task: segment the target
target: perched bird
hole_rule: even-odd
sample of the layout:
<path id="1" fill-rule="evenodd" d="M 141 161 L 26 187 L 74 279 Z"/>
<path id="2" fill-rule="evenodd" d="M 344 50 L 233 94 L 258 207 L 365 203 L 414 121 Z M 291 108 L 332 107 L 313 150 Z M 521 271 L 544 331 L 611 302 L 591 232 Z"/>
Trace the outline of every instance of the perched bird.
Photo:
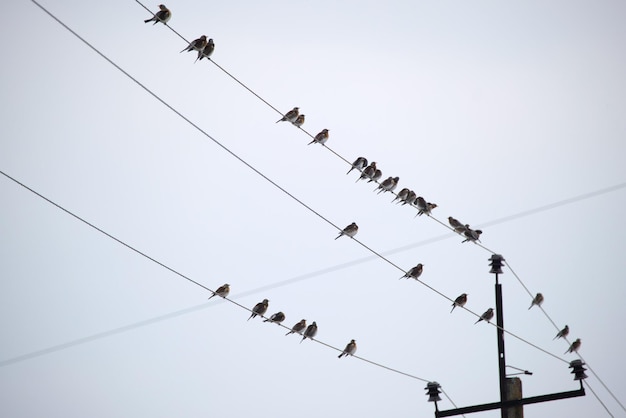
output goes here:
<path id="1" fill-rule="evenodd" d="M 335 240 L 344 235 L 351 237 L 351 238 L 355 236 L 358 231 L 358 227 L 356 223 L 354 222 L 353 222 L 342 230 L 339 234 L 335 239 Z"/>
<path id="2" fill-rule="evenodd" d="M 306 327 L 306 321 L 307 320 L 303 319 L 297 323 L 292 327 L 290 331 L 285 334 L 286 335 L 288 335 L 294 333 L 302 334 L 303 331 Z"/>
<path id="3" fill-rule="evenodd" d="M 299 109 L 298 107 L 294 107 L 293 109 L 289 111 L 280 119 L 279 119 L 276 123 L 284 121 L 295 122 L 299 115 Z"/>
<path id="4" fill-rule="evenodd" d="M 270 318 L 264 320 L 263 322 L 271 322 L 279 324 L 285 319 L 285 314 L 282 312 L 278 312 L 274 314 L 272 314 Z"/>
<path id="5" fill-rule="evenodd" d="M 317 134 L 314 138 L 308 145 L 315 143 L 323 144 L 328 140 L 329 136 L 329 130 L 327 129 L 323 129 L 322 131 Z"/>
<path id="6" fill-rule="evenodd" d="M 452 305 L 452 310 L 449 312 L 452 312 L 457 306 L 462 307 L 467 303 L 467 295 L 468 294 L 464 293 L 462 294 L 456 298 Z"/>
<path id="7" fill-rule="evenodd" d="M 392 191 L 396 188 L 399 181 L 399 177 L 389 177 L 380 184 L 378 186 L 375 190 L 379 190 L 378 194 L 382 193 L 380 192 L 385 192 Z"/>
<path id="8" fill-rule="evenodd" d="M 579 338 L 577 338 L 570 346 L 566 352 L 564 354 L 570 353 L 577 352 L 581 345 L 581 339 Z"/>
<path id="9" fill-rule="evenodd" d="M 426 202 L 424 198 L 420 196 L 415 199 L 415 204 L 419 210 L 416 216 L 420 216 L 423 214 L 430 215 L 432 209 L 436 208 L 437 206 L 436 204 L 428 202 Z"/>
<path id="10" fill-rule="evenodd" d="M 378 169 L 376 169 L 374 173 L 369 180 L 368 183 L 371 182 L 377 182 L 382 176 L 382 171 Z"/>
<path id="11" fill-rule="evenodd" d="M 207 44 L 207 39 L 206 35 L 202 35 L 200 38 L 196 39 L 193 41 L 185 48 L 181 51 L 179 52 L 191 51 L 193 50 L 201 52 L 205 47 Z"/>
<path id="12" fill-rule="evenodd" d="M 357 348 L 356 343 L 354 339 L 352 339 L 346 346 L 342 353 L 337 357 L 340 358 L 349 355 L 354 355 L 354 352 L 355 354 Z"/>
<path id="13" fill-rule="evenodd" d="M 305 115 L 301 114 L 297 116 L 297 117 L 293 123 L 295 126 L 300 127 L 304 124 L 305 120 Z"/>
<path id="14" fill-rule="evenodd" d="M 458 233 L 459 233 L 463 234 L 464 233 L 466 229 L 465 225 L 464 225 L 456 219 L 449 215 L 448 219 L 449 223 L 454 230 Z"/>
<path id="15" fill-rule="evenodd" d="M 369 165 L 362 170 L 360 177 L 356 180 L 357 182 L 362 179 L 371 179 L 375 173 L 377 168 L 376 167 L 377 162 L 371 162 Z"/>
<path id="16" fill-rule="evenodd" d="M 492 319 L 494 315 L 494 311 L 493 308 L 489 308 L 488 310 L 484 312 L 481 316 L 475 323 L 475 324 L 479 322 L 484 320 L 484 321 L 488 322 Z"/>
<path id="17" fill-rule="evenodd" d="M 348 174 L 354 169 L 361 171 L 368 165 L 368 160 L 364 157 L 358 157 L 352 164 L 352 165 L 351 169 L 345 174 Z"/>
<path id="18" fill-rule="evenodd" d="M 540 306 L 543 303 L 544 299 L 543 295 L 541 293 L 537 293 L 532 302 L 529 308 L 528 307 L 529 311 L 534 305 Z"/>
<path id="19" fill-rule="evenodd" d="M 206 45 L 202 50 L 198 51 L 198 56 L 196 60 L 196 61 L 201 60 L 204 58 L 210 59 L 209 58 L 212 54 L 214 50 L 215 46 L 213 39 L 209 39 Z"/>
<path id="20" fill-rule="evenodd" d="M 400 190 L 400 191 L 395 197 L 392 201 L 393 204 L 396 200 L 400 201 L 396 203 L 398 203 L 403 202 L 406 198 L 409 192 L 409 190 L 408 188 L 404 188 Z"/>
<path id="21" fill-rule="evenodd" d="M 248 320 L 257 316 L 258 315 L 264 315 L 268 308 L 268 306 L 269 300 L 265 299 L 257 304 L 256 304 L 252 310 L 252 313 Z"/>
<path id="22" fill-rule="evenodd" d="M 480 242 L 479 238 L 483 231 L 479 230 L 472 230 L 466 223 L 465 228 L 465 232 L 464 230 L 463 235 L 467 238 L 461 242 L 466 242 L 470 241 L 474 242 L 476 241 Z"/>
<path id="23" fill-rule="evenodd" d="M 403 200 L 402 205 L 408 204 L 413 205 L 414 202 L 417 196 L 415 192 L 412 190 L 410 190 L 407 195 L 405 199 Z"/>
<path id="24" fill-rule="evenodd" d="M 300 343 L 306 339 L 307 338 L 313 339 L 313 338 L 317 333 L 318 328 L 316 323 L 314 320 L 313 323 L 307 327 L 305 331 L 304 332 L 303 337 Z"/>
<path id="25" fill-rule="evenodd" d="M 406 278 L 413 278 L 417 280 L 422 273 L 423 269 L 423 265 L 424 264 L 420 263 L 413 267 L 407 272 L 399 279 Z"/>
<path id="26" fill-rule="evenodd" d="M 569 326 L 567 325 L 565 325 L 565 327 L 557 333 L 553 340 L 559 338 L 564 338 L 568 336 L 569 332 Z"/>
<path id="27" fill-rule="evenodd" d="M 161 4 L 160 3 L 159 8 L 160 10 L 156 13 L 155 13 L 153 17 L 143 21 L 147 23 L 151 21 L 155 21 L 153 25 L 159 22 L 166 24 L 166 22 L 170 20 L 171 16 L 171 12 L 165 5 Z"/>
<path id="28" fill-rule="evenodd" d="M 208 299 L 210 299 L 216 295 L 224 298 L 227 296 L 228 296 L 230 289 L 229 284 L 225 284 L 221 286 L 215 291 L 213 293 Z"/>

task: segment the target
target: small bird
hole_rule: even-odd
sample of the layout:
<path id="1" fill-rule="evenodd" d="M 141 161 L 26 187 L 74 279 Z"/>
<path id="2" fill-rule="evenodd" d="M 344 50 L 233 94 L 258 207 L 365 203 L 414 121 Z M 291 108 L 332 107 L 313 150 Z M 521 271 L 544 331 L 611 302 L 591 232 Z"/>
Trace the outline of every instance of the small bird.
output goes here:
<path id="1" fill-rule="evenodd" d="M 484 321 L 488 322 L 492 319 L 494 315 L 494 311 L 493 308 L 489 308 L 488 310 L 484 312 L 481 316 L 475 323 L 475 324 L 479 322 L 484 320 Z"/>
<path id="2" fill-rule="evenodd" d="M 206 35 L 202 35 L 201 37 L 196 39 L 193 41 L 185 48 L 181 51 L 180 52 L 190 51 L 194 50 L 199 52 L 203 51 L 203 50 L 207 44 L 207 39 Z"/>
<path id="3" fill-rule="evenodd" d="M 417 280 L 422 273 L 423 269 L 423 265 L 424 264 L 420 263 L 413 267 L 407 272 L 399 279 L 406 278 L 413 278 Z"/>
<path id="4" fill-rule="evenodd" d="M 382 171 L 378 169 L 376 169 L 374 173 L 369 180 L 368 183 L 371 182 L 378 182 L 378 181 L 382 176 Z"/>
<path id="5" fill-rule="evenodd" d="M 396 188 L 399 181 L 399 177 L 388 177 L 388 178 L 378 185 L 378 187 L 373 191 L 379 190 L 378 194 L 385 192 L 392 191 Z"/>
<path id="6" fill-rule="evenodd" d="M 352 164 L 351 169 L 345 174 L 348 174 L 354 169 L 361 171 L 368 165 L 368 160 L 364 157 L 358 157 Z"/>
<path id="7" fill-rule="evenodd" d="M 543 295 L 541 293 L 537 293 L 532 302 L 529 308 L 528 307 L 529 311 L 534 305 L 540 306 L 543 303 L 544 299 Z"/>
<path id="8" fill-rule="evenodd" d="M 294 107 L 293 109 L 289 111 L 280 119 L 279 119 L 276 123 L 284 121 L 295 122 L 299 115 L 299 109 L 298 107 Z"/>
<path id="9" fill-rule="evenodd" d="M 256 304 L 252 310 L 252 313 L 248 320 L 255 317 L 258 315 L 264 316 L 262 315 L 267 311 L 268 307 L 269 300 L 265 299 L 263 301 Z"/>
<path id="10" fill-rule="evenodd" d="M 295 126 L 300 127 L 304 124 L 305 120 L 305 115 L 301 114 L 297 116 L 297 117 L 293 123 Z"/>
<path id="11" fill-rule="evenodd" d="M 357 182 L 362 179 L 371 179 L 375 173 L 377 168 L 376 167 L 377 162 L 371 162 L 368 166 L 363 169 L 360 176 L 356 181 Z"/>
<path id="12" fill-rule="evenodd" d="M 314 138 L 308 145 L 315 143 L 323 144 L 328 140 L 329 136 L 329 130 L 327 129 L 323 129 L 322 131 L 317 134 Z"/>
<path id="13" fill-rule="evenodd" d="M 350 237 L 354 237 L 358 231 L 358 227 L 356 223 L 354 222 L 353 222 L 342 230 L 339 234 L 335 239 L 335 240 L 344 235 Z"/>
<path id="14" fill-rule="evenodd" d="M 464 234 L 463 233 L 465 232 L 466 228 L 461 222 L 449 215 L 448 219 L 449 223 L 454 230 L 458 233 Z"/>
<path id="15" fill-rule="evenodd" d="M 470 241 L 474 242 L 476 241 L 480 242 L 479 238 L 483 231 L 479 230 L 472 230 L 466 223 L 465 228 L 465 232 L 464 230 L 463 235 L 467 238 L 461 242 L 466 242 Z"/>
<path id="16" fill-rule="evenodd" d="M 306 327 L 306 321 L 307 320 L 303 319 L 297 323 L 292 327 L 290 331 L 285 334 L 285 336 L 293 333 L 297 333 L 301 335 L 303 331 Z"/>
<path id="17" fill-rule="evenodd" d="M 467 303 L 467 295 L 466 293 L 462 293 L 461 295 L 456 298 L 452 305 L 452 311 L 451 309 L 450 314 L 457 306 L 462 307 Z"/>
<path id="18" fill-rule="evenodd" d="M 215 46 L 213 39 L 209 39 L 205 47 L 200 51 L 198 51 L 198 56 L 196 60 L 196 61 L 201 60 L 204 58 L 210 59 L 209 58 L 212 54 L 214 50 Z"/>
<path id="19" fill-rule="evenodd" d="M 416 198 L 415 203 L 417 207 L 419 210 L 416 216 L 420 216 L 423 214 L 430 215 L 432 209 L 433 209 L 437 207 L 437 205 L 433 203 L 428 202 L 427 203 L 423 197 L 420 196 Z"/>
<path id="20" fill-rule="evenodd" d="M 306 338 L 313 339 L 313 338 L 317 333 L 318 328 L 316 323 L 314 320 L 313 323 L 308 326 L 305 331 L 303 335 L 303 337 L 300 343 L 306 339 Z"/>
<path id="21" fill-rule="evenodd" d="M 560 338 L 564 338 L 568 336 L 569 332 L 569 326 L 567 325 L 565 325 L 565 327 L 557 333 L 553 340 Z"/>
<path id="22" fill-rule="evenodd" d="M 414 202 L 417 196 L 415 192 L 412 190 L 410 190 L 407 195 L 405 199 L 403 201 L 402 205 L 408 204 L 413 205 Z"/>
<path id="23" fill-rule="evenodd" d="M 392 203 L 398 200 L 398 201 L 396 204 L 401 202 L 405 200 L 409 192 L 409 190 L 408 188 L 405 188 L 401 189 L 392 201 Z"/>
<path id="24" fill-rule="evenodd" d="M 263 322 L 271 322 L 279 324 L 285 319 L 285 314 L 282 312 L 278 312 L 274 314 L 272 314 L 270 318 L 264 320 Z"/>
<path id="25" fill-rule="evenodd" d="M 581 339 L 579 338 L 577 338 L 570 346 L 566 352 L 564 354 L 570 353 L 577 352 L 581 345 Z"/>
<path id="26" fill-rule="evenodd" d="M 210 299 L 216 295 L 221 297 L 224 298 L 227 296 L 228 296 L 230 289 L 229 284 L 225 284 L 221 286 L 215 291 L 213 293 L 208 299 Z"/>
<path id="27" fill-rule="evenodd" d="M 349 355 L 353 355 L 356 351 L 357 347 L 356 343 L 354 339 L 352 339 L 346 346 L 342 353 L 337 357 L 340 358 Z"/>
<path id="28" fill-rule="evenodd" d="M 143 21 L 147 23 L 151 21 L 155 21 L 153 25 L 159 22 L 163 23 L 164 24 L 170 20 L 171 16 L 171 12 L 165 5 L 161 4 L 160 3 L 159 8 L 160 10 L 151 18 Z"/>

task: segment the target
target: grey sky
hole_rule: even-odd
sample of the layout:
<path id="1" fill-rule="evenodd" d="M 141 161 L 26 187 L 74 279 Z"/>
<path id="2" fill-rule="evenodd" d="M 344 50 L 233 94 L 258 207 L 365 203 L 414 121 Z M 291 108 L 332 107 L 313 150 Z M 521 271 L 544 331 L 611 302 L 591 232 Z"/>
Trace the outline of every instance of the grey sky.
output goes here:
<path id="1" fill-rule="evenodd" d="M 216 41 L 214 60 L 283 112 L 297 105 L 308 119 L 303 127 L 313 134 L 330 129 L 329 147 L 349 160 L 361 155 L 378 162 L 384 177 L 392 175 L 438 206 L 433 215 L 444 222 L 449 215 L 474 225 L 624 183 L 626 68 L 624 2 L 363 2 L 178 2 L 166 4 L 174 11 L 170 25 L 190 40 L 204 33 Z M 249 307 L 268 297 L 270 314 L 282 309 L 289 327 L 302 318 L 318 322 L 320 340 L 341 348 L 354 337 L 360 356 L 419 377 L 437 380 L 459 406 L 496 401 L 498 396 L 495 330 L 461 309 L 449 314 L 450 303 L 414 281 L 397 281 L 402 274 L 379 258 L 253 295 L 248 291 L 372 255 L 347 237 L 334 241 L 337 231 L 241 164 L 163 106 L 29 2 L 16 2 L 6 7 L 0 47 L 3 53 L 0 169 L 111 234 L 211 289 L 230 282 L 236 301 Z M 338 360 L 336 352 L 254 319 L 232 304 L 219 301 L 205 309 L 0 367 L 0 415 L 9 417 L 244 416 L 432 416 L 434 406 L 426 402 L 423 383 L 351 358 Z M 44 1 L 44 6 L 197 125 L 336 225 L 359 224 L 358 240 L 380 252 L 439 237 L 448 231 L 432 219 L 389 203 L 393 196 L 372 194 L 373 183 L 358 182 L 342 161 L 287 123 L 274 124 L 279 116 L 209 62 L 194 63 L 195 53 L 179 53 L 185 43 L 163 26 L 142 23 L 149 16 L 135 1 L 114 2 Z M 0 301 L 0 362 L 204 304 L 209 294 L 84 225 L 1 176 L 0 243 L 2 250 Z M 620 360 L 626 344 L 621 334 L 626 286 L 620 276 L 625 267 L 622 216 L 626 193 L 618 190 L 484 228 L 483 245 L 502 254 L 531 291 L 545 294 L 544 308 L 558 324 L 571 326 L 570 339 L 582 338 L 581 354 L 620 400 L 626 399 Z M 453 236 L 388 256 L 390 261 L 406 269 L 424 262 L 423 281 L 449 297 L 468 292 L 468 309 L 480 313 L 494 304 L 488 252 Z M 561 358 L 574 359 L 548 322 L 507 268 L 503 277 L 506 328 Z M 577 388 L 566 364 L 513 338 L 506 337 L 507 363 L 535 372 L 522 380 L 526 397 Z M 526 416 L 609 416 L 590 392 L 586 397 L 525 407 Z M 616 417 L 626 414 L 593 376 L 587 380 Z"/>

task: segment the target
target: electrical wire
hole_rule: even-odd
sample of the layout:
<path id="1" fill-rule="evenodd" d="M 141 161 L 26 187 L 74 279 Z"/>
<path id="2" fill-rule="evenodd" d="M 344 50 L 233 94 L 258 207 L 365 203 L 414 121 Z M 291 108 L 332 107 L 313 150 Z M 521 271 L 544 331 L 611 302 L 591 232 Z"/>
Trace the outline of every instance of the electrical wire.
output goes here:
<path id="1" fill-rule="evenodd" d="M 155 93 L 132 76 L 87 41 L 75 32 L 42 6 L 34 0 L 30 0 L 56 21 L 86 45 L 156 99 L 201 133 L 242 163 L 307 209 L 341 232 L 341 228 L 334 224 L 328 219 L 297 198 L 240 157 L 218 141 L 162 99 Z M 551 356 L 564 362 L 568 362 L 567 361 L 552 353 L 507 330 L 503 329 L 503 332 Z M 356 242 L 375 255 L 400 271 L 406 274 L 406 271 L 385 257 L 357 239 L 350 237 Z M 429 285 L 419 280 L 416 280 L 421 284 L 452 303 L 453 299 L 445 295 Z M 462 308 L 479 318 L 479 314 L 465 307 Z M 165 25 L 183 39 L 185 39 L 168 25 Z M 497 327 L 496 323 L 492 325 Z"/>
<path id="2" fill-rule="evenodd" d="M 255 92 L 244 83 L 213 60 L 209 58 L 208 60 L 237 83 L 243 87 L 261 101 L 280 115 L 284 117 L 283 113 Z M 623 405 L 589 366 L 589 369 L 621 407 L 626 411 Z M 352 165 L 349 160 L 344 157 L 325 144 L 320 144 L 347 164 Z M 567 361 L 544 350 L 505 330 L 503 331 L 513 336 L 563 361 Z M 437 222 L 451 230 L 456 234 L 459 234 L 443 222 L 438 219 L 431 214 L 427 214 L 427 216 Z M 532 294 L 519 276 L 513 273 L 517 280 L 532 298 Z M 481 242 L 473 241 L 474 244 L 495 255 L 496 252 L 479 243 Z M 189 43 L 189 41 L 173 28 L 166 24 L 169 29 L 186 42 Z M 420 282 L 431 290 L 451 301 L 452 300 L 435 289 L 420 281 Z M 555 327 L 558 331 L 559 328 L 545 310 L 541 308 L 544 314 Z M 296 127 L 311 138 L 315 137 L 300 126 Z M 357 240 L 357 242 L 376 255 L 380 255 L 364 244 Z M 134 0 L 148 12 L 152 13 L 145 5 L 138 0 Z M 401 270 L 402 269 L 387 259 L 381 256 L 381 258 L 393 266 Z M 615 186 L 611 190 L 624 187 L 626 183 Z M 390 191 L 393 195 L 397 196 L 396 192 Z M 476 316 L 480 315 L 469 311 Z M 560 205 L 561 201 L 555 204 Z M 377 180 L 375 183 L 380 184 Z"/>
<path id="3" fill-rule="evenodd" d="M 122 240 L 112 235 L 83 218 L 60 205 L 4 172 L 0 169 L 0 174 L 64 212 L 70 216 L 143 257 L 174 274 L 207 291 L 214 293 L 211 289 L 161 262 Z M 133 324 L 115 330 L 103 332 L 68 343 L 59 345 L 50 349 L 42 350 L 7 360 L 0 361 L 0 367 L 19 362 L 31 358 L 82 343 L 91 341 L 95 339 L 136 328 Z M 431 380 L 425 379 L 359 356 L 352 356 L 358 359 L 375 366 L 424 382 L 430 382 Z M 254 312 L 251 309 L 237 302 L 231 298 L 225 297 L 223 299 L 250 313 Z M 315 342 L 339 352 L 343 352 L 343 350 L 318 339 L 310 338 Z M 168 316 L 168 318 L 190 312 L 190 308 Z M 141 323 L 144 324 L 153 323 L 156 321 L 148 320 Z M 290 330 L 292 329 L 282 324 L 277 324 L 285 329 Z M 263 318 L 268 319 L 263 315 L 257 315 Z M 199 308 L 195 307 L 191 311 L 197 310 Z"/>
<path id="4" fill-rule="evenodd" d="M 341 229 L 330 221 L 281 187 L 228 149 L 164 101 L 137 80 L 130 75 L 81 37 L 34 0 L 30 0 L 79 39 L 141 87 L 167 107 L 178 115 L 214 142 L 258 174 L 309 210 L 328 223 L 337 229 Z M 358 243 L 371 252 L 396 268 L 401 271 L 405 271 L 404 270 L 369 247 L 355 239 Z M 258 95 L 229 73 L 225 71 L 222 67 L 218 66 L 222 70 L 281 115 L 283 114 L 272 106 Z M 504 329 L 503 331 L 541 350 L 557 358 L 558 357 L 519 337 Z M 427 287 L 452 302 L 452 300 L 435 289 L 418 280 Z M 350 165 L 348 160 L 331 150 L 336 155 Z M 180 37 L 186 39 L 168 25 L 165 25 Z M 314 138 L 311 134 L 303 130 L 309 137 Z M 476 244 L 493 253 L 492 251 L 481 245 L 476 243 Z M 144 8 L 149 11 L 142 3 L 136 0 Z M 477 317 L 477 314 L 466 309 Z M 434 219 L 431 215 L 427 215 Z M 216 65 L 212 60 L 209 60 Z M 439 223 L 443 223 L 437 220 Z"/>

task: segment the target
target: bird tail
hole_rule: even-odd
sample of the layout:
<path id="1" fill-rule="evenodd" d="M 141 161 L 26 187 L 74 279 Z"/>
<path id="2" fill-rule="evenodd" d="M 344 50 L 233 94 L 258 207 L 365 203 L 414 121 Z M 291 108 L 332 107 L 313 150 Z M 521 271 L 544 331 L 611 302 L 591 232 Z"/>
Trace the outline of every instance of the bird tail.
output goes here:
<path id="1" fill-rule="evenodd" d="M 336 240 L 343 235 L 341 234 L 340 234 L 334 239 Z"/>
<path id="2" fill-rule="evenodd" d="M 350 173 L 354 168 L 355 167 L 351 167 L 351 168 L 346 174 L 346 175 Z"/>
<path id="3" fill-rule="evenodd" d="M 153 20 L 153 18 L 149 19 L 144 20 L 144 23 L 147 23 Z"/>
<path id="4" fill-rule="evenodd" d="M 285 334 L 285 336 L 286 336 L 294 332 L 293 330 L 290 331 Z"/>
<path id="5" fill-rule="evenodd" d="M 342 352 L 338 357 L 339 358 L 341 358 L 345 353 Z"/>
<path id="6" fill-rule="evenodd" d="M 476 324 L 482 320 L 482 318 L 478 319 L 475 323 Z"/>
<path id="7" fill-rule="evenodd" d="M 456 306 L 454 303 L 452 306 L 452 310 L 449 312 L 452 313 Z"/>
<path id="8" fill-rule="evenodd" d="M 207 299 L 210 299 L 216 295 L 216 293 L 214 293 Z"/>
<path id="9" fill-rule="evenodd" d="M 306 145 L 310 145 L 314 143 L 315 142 L 317 141 L 313 140 Z"/>

